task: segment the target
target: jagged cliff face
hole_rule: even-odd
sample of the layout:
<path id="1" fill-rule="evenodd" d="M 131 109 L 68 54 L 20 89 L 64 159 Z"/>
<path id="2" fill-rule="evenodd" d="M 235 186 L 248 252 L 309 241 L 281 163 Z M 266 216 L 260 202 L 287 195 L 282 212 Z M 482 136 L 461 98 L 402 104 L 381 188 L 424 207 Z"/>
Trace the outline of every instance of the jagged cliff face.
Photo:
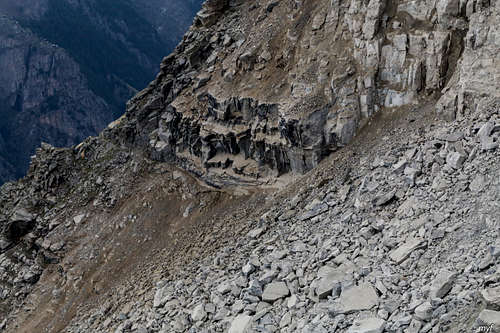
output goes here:
<path id="1" fill-rule="evenodd" d="M 497 204 L 499 196 L 499 40 L 500 2 L 479 1 L 269 1 L 255 2 L 208 0 L 175 52 L 163 60 L 157 78 L 127 104 L 127 113 L 100 134 L 66 150 L 44 145 L 38 150 L 26 179 L 0 187 L 0 315 L 0 326 L 10 332 L 56 331 L 177 332 L 201 329 L 236 332 L 286 330 L 308 332 L 383 332 L 467 331 L 498 326 L 499 253 Z M 435 115 L 457 120 L 447 124 Z M 272 191 L 290 181 L 281 191 Z"/>
<path id="2" fill-rule="evenodd" d="M 24 2 L 0 1 L 0 15 L 7 15 L 2 18 L 0 34 L 0 52 L 2 72 L 0 76 L 0 132 L 5 141 L 0 172 L 0 183 L 23 176 L 28 166 L 29 158 L 43 140 L 57 146 L 67 146 L 81 142 L 86 136 L 95 135 L 114 119 L 123 113 L 125 102 L 155 76 L 160 59 L 172 50 L 191 21 L 196 9 L 196 3 L 170 2 L 168 11 L 162 11 L 162 18 L 149 16 L 141 10 L 143 1 L 125 1 L 117 3 L 113 1 L 37 1 Z M 160 27 L 161 20 L 172 23 L 164 28 Z M 167 20 L 172 15 L 176 15 L 176 20 Z"/>
<path id="3" fill-rule="evenodd" d="M 141 0 L 131 0 L 138 13 L 141 13 L 155 28 L 161 38 L 166 44 L 171 51 L 174 48 L 192 23 L 193 17 L 200 9 L 204 0 L 186 0 L 182 1 L 162 0 L 151 0 L 147 1 Z"/>
<path id="4" fill-rule="evenodd" d="M 400 108 L 418 111 L 418 106 L 425 101 L 433 100 L 438 113 L 452 120 L 455 116 L 474 111 L 479 96 L 498 97 L 498 23 L 498 4 L 487 1 L 460 1 L 456 0 L 391 2 L 374 0 L 370 1 L 307 1 L 293 2 L 273 1 L 254 3 L 239 1 L 208 1 L 176 52 L 163 61 L 161 71 L 153 83 L 129 103 L 124 127 L 129 138 L 147 144 L 153 155 L 160 158 L 174 157 L 184 161 L 187 167 L 210 178 L 223 177 L 222 182 L 234 179 L 253 181 L 290 172 L 302 173 L 312 168 L 329 153 L 347 144 L 375 113 Z"/>

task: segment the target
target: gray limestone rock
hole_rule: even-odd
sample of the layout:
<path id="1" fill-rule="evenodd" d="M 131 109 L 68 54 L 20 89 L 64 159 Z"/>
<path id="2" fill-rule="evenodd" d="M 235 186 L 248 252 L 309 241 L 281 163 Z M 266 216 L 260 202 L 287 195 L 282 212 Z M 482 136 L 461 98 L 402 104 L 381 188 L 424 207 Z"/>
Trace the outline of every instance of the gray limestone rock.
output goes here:
<path id="1" fill-rule="evenodd" d="M 422 239 L 416 238 L 407 241 L 391 252 L 390 257 L 392 260 L 398 264 L 402 263 L 411 253 L 417 249 L 421 248 L 426 246 L 426 241 Z"/>
<path id="2" fill-rule="evenodd" d="M 341 282 L 331 277 L 327 277 L 322 279 L 321 279 L 317 288 L 316 289 L 316 293 L 320 299 L 326 298 L 329 296 L 337 296 L 340 294 L 341 288 Z"/>
<path id="3" fill-rule="evenodd" d="M 196 322 L 202 321 L 207 317 L 207 313 L 205 310 L 205 305 L 202 303 L 200 303 L 192 310 L 191 314 L 191 318 Z"/>
<path id="4" fill-rule="evenodd" d="M 246 314 L 242 314 L 238 316 L 231 322 L 231 325 L 228 332 L 229 333 L 249 333 L 251 327 L 252 317 Z"/>
<path id="5" fill-rule="evenodd" d="M 480 138 L 489 137 L 495 127 L 495 126 L 494 122 L 490 121 L 489 121 L 485 123 L 481 126 L 481 127 L 477 134 L 478 137 Z"/>
<path id="6" fill-rule="evenodd" d="M 251 273 L 255 272 L 256 268 L 252 263 L 248 262 L 244 267 L 243 265 L 242 272 L 245 277 L 248 277 Z"/>
<path id="7" fill-rule="evenodd" d="M 486 303 L 488 309 L 496 310 L 500 310 L 500 286 L 498 286 L 499 287 L 485 289 L 481 291 L 481 294 Z"/>
<path id="8" fill-rule="evenodd" d="M 396 190 L 393 190 L 389 192 L 381 195 L 375 198 L 374 201 L 374 205 L 377 206 L 383 206 L 388 204 L 394 199 L 396 194 Z"/>
<path id="9" fill-rule="evenodd" d="M 282 328 L 290 325 L 292 321 L 291 313 L 289 312 L 288 312 L 284 315 L 283 315 L 282 319 L 281 319 L 279 324 L 280 328 Z"/>
<path id="10" fill-rule="evenodd" d="M 277 300 L 285 297 L 289 295 L 290 292 L 285 282 L 273 282 L 275 283 L 271 283 L 266 286 L 262 295 L 262 300 L 265 302 L 271 302 L 271 303 Z"/>
<path id="11" fill-rule="evenodd" d="M 263 292 L 262 287 L 258 280 L 251 280 L 248 289 L 248 293 L 253 296 L 260 297 L 261 297 Z"/>
<path id="12" fill-rule="evenodd" d="M 480 174 L 477 174 L 469 185 L 469 189 L 473 192 L 479 192 L 483 190 L 487 183 L 487 180 L 485 176 Z"/>
<path id="13" fill-rule="evenodd" d="M 451 152 L 447 155 L 446 160 L 447 164 L 454 168 L 454 169 L 458 169 L 461 168 L 466 159 L 466 157 L 461 154 L 457 152 Z"/>
<path id="14" fill-rule="evenodd" d="M 482 137 L 480 141 L 481 141 L 481 149 L 485 151 L 492 150 L 496 149 L 499 145 L 500 144 L 493 139 L 495 138 L 489 137 Z"/>
<path id="15" fill-rule="evenodd" d="M 81 214 L 79 215 L 78 215 L 74 217 L 73 218 L 73 222 L 78 225 L 81 224 L 85 217 L 85 214 Z"/>
<path id="16" fill-rule="evenodd" d="M 15 211 L 12 216 L 11 219 L 12 222 L 30 222 L 34 220 L 34 215 L 29 212 L 28 211 L 28 210 L 24 208 L 20 208 Z"/>
<path id="17" fill-rule="evenodd" d="M 425 302 L 419 306 L 415 309 L 415 317 L 423 321 L 429 321 L 431 318 L 433 309 L 431 303 L 429 302 Z"/>
<path id="18" fill-rule="evenodd" d="M 347 330 L 347 333 L 381 333 L 384 331 L 385 325 L 385 321 L 379 318 L 371 317 L 372 318 L 367 318 L 359 321 L 355 321 L 353 325 Z"/>
<path id="19" fill-rule="evenodd" d="M 500 312 L 491 310 L 485 309 L 479 315 L 476 321 L 477 326 L 482 327 L 483 330 L 489 330 L 489 331 L 493 330 L 500 331 Z"/>
<path id="20" fill-rule="evenodd" d="M 153 142 L 149 164 L 159 168 L 165 161 L 177 163 L 208 182 L 214 177 L 222 177 L 222 192 L 266 182 L 266 191 L 252 190 L 251 202 L 243 194 L 235 203 L 252 202 L 219 220 L 210 216 L 213 200 L 200 199 L 199 205 L 208 216 L 198 242 L 178 246 L 191 245 L 193 257 L 179 258 L 181 268 L 169 271 L 169 282 L 159 284 L 150 309 L 151 295 L 133 285 L 110 295 L 111 308 L 102 313 L 110 319 L 103 327 L 100 313 L 84 313 L 73 322 L 69 332 L 108 331 L 116 324 L 119 331 L 150 329 L 162 331 L 239 332 L 254 331 L 271 332 L 379 332 L 383 331 L 412 333 L 446 331 L 451 318 L 455 327 L 468 331 L 473 311 L 480 311 L 475 291 L 488 286 L 487 299 L 500 281 L 496 275 L 497 250 L 487 247 L 497 239 L 498 153 L 481 151 L 474 123 L 491 118 L 476 101 L 467 82 L 460 82 L 464 93 L 450 100 L 450 107 L 472 102 L 453 123 L 441 123 L 420 116 L 421 101 L 428 101 L 430 110 L 434 105 L 427 96 L 456 89 L 449 87 L 464 73 L 452 73 L 462 65 L 461 53 L 449 50 L 461 42 L 462 32 L 451 32 L 437 20 L 434 6 L 425 1 L 406 1 L 404 6 L 390 6 L 390 12 L 384 13 L 383 1 L 319 1 L 314 13 L 300 1 L 284 4 L 265 14 L 268 3 L 253 3 L 231 0 L 229 14 L 208 28 L 196 25 L 176 52 L 161 74 L 169 79 L 158 78 L 145 93 L 130 103 L 130 111 L 115 131 L 120 131 L 120 146 L 133 150 L 142 148 L 142 141 Z M 30 248 L 15 263 L 0 253 L 0 277 L 20 281 L 17 289 L 8 288 L 7 293 L 25 292 L 25 280 L 35 277 L 28 269 L 12 278 L 9 271 L 22 271 L 16 266 L 37 267 Z M 269 33 L 291 41 L 296 50 L 278 50 L 246 32 L 246 23 L 260 33 L 260 23 L 247 21 L 240 9 L 262 19 Z M 97 149 L 96 153 L 87 150 L 87 165 L 77 148 L 63 156 L 72 170 L 93 164 L 126 172 L 130 164 L 117 169 L 107 164 L 108 152 Z M 181 178 L 167 173 L 176 185 L 169 194 L 178 194 L 185 206 L 206 194 L 197 190 L 190 177 Z M 39 221 L 68 217 L 44 201 L 58 202 L 38 188 L 29 192 L 29 201 L 41 206 Z M 360 132 L 360 145 L 347 145 L 344 150 L 296 183 L 292 173 L 314 169 L 321 159 L 366 125 L 368 137 Z M 206 69 L 204 58 L 217 53 L 208 92 L 193 96 L 193 87 Z M 276 65 L 290 81 L 262 93 L 252 78 L 258 75 L 263 83 Z M 58 227 L 53 232 L 82 232 L 97 226 L 98 209 L 89 211 L 88 223 Z M 11 200 L 24 188 L 20 185 L 5 195 L 0 191 L 7 212 L 0 212 L 0 221 L 7 221 L 15 207 Z M 151 276 L 165 276 L 171 266 L 152 265 L 136 279 L 148 284 Z M 381 118 L 367 118 L 386 102 L 393 107 L 407 103 L 416 103 L 404 110 L 385 111 Z M 310 24 L 325 6 L 331 8 L 318 30 L 312 32 Z M 38 238 L 43 250 L 60 241 L 56 234 Z M 494 67 L 479 57 L 480 64 L 469 72 L 486 74 Z M 100 201 L 89 195 L 88 202 L 78 202 L 68 214 Z M 469 19 L 480 16 L 487 20 L 496 14 L 483 7 Z M 234 95 L 265 95 L 274 105 L 251 98 L 230 97 Z M 46 229 L 43 221 L 34 233 L 24 237 L 27 244 Z M 293 182 L 282 191 L 267 190 L 275 182 Z M 228 34 L 238 43 L 222 50 L 222 38 Z M 466 45 L 480 41 L 470 36 L 464 40 L 464 57 L 474 49 Z M 268 61 L 254 61 L 267 49 L 272 49 L 274 57 Z M 274 30 L 276 21 L 289 28 L 287 37 Z M 235 72 L 231 85 L 220 78 L 226 70 Z M 138 309 L 128 306 L 126 313 L 112 313 L 132 300 Z M 484 174 L 489 181 L 487 186 L 473 180 L 476 174 Z M 288 16 L 280 15 L 286 11 L 301 21 L 287 26 Z M 450 267 L 459 272 L 459 276 L 442 270 L 431 284 L 435 272 Z M 103 171 L 101 188 L 114 183 Z M 330 101 L 326 106 L 315 94 L 317 88 Z M 462 17 L 448 15 L 444 5 L 443 16 L 470 24 Z M 486 137 L 496 142 L 498 134 L 493 128 Z M 490 24 L 492 31 L 483 35 L 497 37 L 495 24 Z M 191 40 L 210 40 L 190 48 Z M 79 282 L 70 269 L 66 280 Z M 124 193 L 121 179 L 114 194 Z M 399 206 L 386 204 L 396 198 L 403 202 Z M 422 31 L 408 23 L 414 17 Z M 390 166 L 405 159 L 394 172 Z M 478 189 L 472 197 L 465 189 L 469 188 Z M 487 248 L 487 266 L 481 263 Z M 454 155 L 469 156 L 467 163 Z M 307 28 L 300 32 L 302 16 Z M 381 120 L 383 127 L 369 130 Z M 293 97 L 294 86 L 302 96 Z M 103 134 L 116 139 L 112 130 Z M 95 174 L 87 183 L 95 186 Z M 328 49 L 323 49 L 323 44 L 341 48 Z M 76 172 L 65 180 L 78 179 Z M 375 208 L 370 204 L 376 192 Z M 44 175 L 36 171 L 32 178 Z M 175 265 L 177 257 L 169 257 Z"/>
<path id="21" fill-rule="evenodd" d="M 35 220 L 35 216 L 26 209 L 24 207 L 19 209 L 15 210 L 10 218 L 8 223 L 3 223 L 0 226 L 4 236 L 9 240 L 16 240 L 30 232 L 34 226 Z"/>
<path id="22" fill-rule="evenodd" d="M 229 293 L 232 289 L 232 285 L 228 282 L 223 282 L 217 287 L 217 291 L 221 294 L 224 294 L 222 295 Z"/>
<path id="23" fill-rule="evenodd" d="M 316 288 L 316 295 L 321 299 L 330 296 L 334 295 L 338 296 L 340 292 L 341 287 L 341 283 L 347 275 L 339 269 L 328 266 L 323 266 L 318 272 L 318 276 L 320 279 Z"/>
<path id="24" fill-rule="evenodd" d="M 453 285 L 458 274 L 454 272 L 452 272 L 445 270 L 441 270 L 431 284 L 430 291 L 430 295 L 431 299 L 434 298 L 442 298 L 446 296 L 453 286 Z"/>
<path id="25" fill-rule="evenodd" d="M 327 211 L 328 211 L 329 208 L 328 205 L 322 202 L 319 202 L 311 206 L 310 209 L 301 216 L 301 220 L 306 220 L 316 216 Z"/>
<path id="26" fill-rule="evenodd" d="M 261 236 L 265 230 L 265 228 L 257 228 L 252 230 L 248 233 L 248 237 L 253 238 L 257 238 Z"/>
<path id="27" fill-rule="evenodd" d="M 393 168 L 394 172 L 399 173 L 403 172 L 406 167 L 408 163 L 409 162 L 405 159 L 402 159 L 393 166 Z"/>
<path id="28" fill-rule="evenodd" d="M 422 328 L 422 322 L 419 320 L 413 319 L 408 327 L 406 328 L 405 333 L 419 333 L 421 328 Z"/>
<path id="29" fill-rule="evenodd" d="M 348 289 L 342 291 L 340 298 L 337 305 L 334 310 L 334 312 L 347 314 L 349 313 L 366 310 L 369 310 L 378 305 L 379 301 L 378 295 L 370 283 L 366 283 L 358 286 L 354 286 Z"/>
<path id="30" fill-rule="evenodd" d="M 154 296 L 153 305 L 154 308 L 156 308 L 160 307 L 164 305 L 168 299 L 167 300 L 168 292 L 167 287 L 162 287 L 164 288 L 159 288 L 156 292 Z"/>

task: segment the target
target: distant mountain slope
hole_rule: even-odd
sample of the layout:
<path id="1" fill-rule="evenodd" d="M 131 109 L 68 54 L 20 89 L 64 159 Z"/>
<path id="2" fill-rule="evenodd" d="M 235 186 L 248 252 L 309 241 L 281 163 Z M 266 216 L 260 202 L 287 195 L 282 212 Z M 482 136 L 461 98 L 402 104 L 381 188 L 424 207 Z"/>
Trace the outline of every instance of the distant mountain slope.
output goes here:
<path id="1" fill-rule="evenodd" d="M 7 17 L 0 17 L 0 135 L 3 139 L 0 143 L 0 180 L 22 176 L 30 156 L 41 141 L 52 142 L 58 146 L 70 145 L 100 130 L 107 123 L 113 119 L 112 106 L 88 88 L 88 82 L 79 65 L 65 50 L 41 40 L 36 36 Z"/>
<path id="2" fill-rule="evenodd" d="M 29 157 L 43 140 L 58 146 L 76 144 L 89 135 L 95 135 L 112 120 L 125 112 L 124 104 L 136 91 L 145 87 L 154 77 L 161 59 L 172 51 L 200 5 L 202 1 L 158 0 L 154 1 L 138 0 L 81 0 L 22 0 L 18 1 L 0 0 L 1 27 L 0 32 L 0 127 L 0 183 L 23 176 L 27 168 Z"/>

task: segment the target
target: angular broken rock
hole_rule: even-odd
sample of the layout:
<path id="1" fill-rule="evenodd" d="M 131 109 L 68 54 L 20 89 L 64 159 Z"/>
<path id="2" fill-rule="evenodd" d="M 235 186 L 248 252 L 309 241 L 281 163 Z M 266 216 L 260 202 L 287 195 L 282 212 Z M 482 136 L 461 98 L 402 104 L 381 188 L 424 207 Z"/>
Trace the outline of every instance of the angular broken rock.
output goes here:
<path id="1" fill-rule="evenodd" d="M 405 159 L 403 159 L 401 160 L 393 166 L 393 169 L 395 173 L 399 173 L 403 172 L 403 171 L 408 163 L 409 162 Z"/>
<path id="2" fill-rule="evenodd" d="M 256 270 L 254 264 L 253 266 L 250 262 L 243 266 L 242 271 L 243 275 L 247 277 Z"/>
<path id="3" fill-rule="evenodd" d="M 249 285 L 248 289 L 248 293 L 253 296 L 259 297 L 262 296 L 263 290 L 262 292 L 262 287 L 258 280 L 252 280 Z"/>
<path id="4" fill-rule="evenodd" d="M 460 132 L 456 132 L 458 133 L 453 133 L 438 135 L 437 139 L 450 142 L 457 142 L 463 139 L 464 138 L 464 134 Z"/>
<path id="5" fill-rule="evenodd" d="M 274 282 L 276 283 L 271 283 L 266 286 L 262 295 L 262 300 L 265 302 L 273 302 L 277 300 L 285 297 L 289 295 L 290 292 L 285 282 Z"/>
<path id="6" fill-rule="evenodd" d="M 415 309 L 415 317 L 420 320 L 425 321 L 429 321 L 431 318 L 433 309 L 431 303 L 429 302 L 425 302 L 419 306 Z"/>
<path id="7" fill-rule="evenodd" d="M 452 288 L 458 273 L 451 272 L 446 270 L 441 270 L 438 274 L 432 283 L 430 290 L 430 295 L 431 299 L 436 298 L 442 298 L 447 295 Z"/>
<path id="8" fill-rule="evenodd" d="M 461 168 L 466 159 L 466 157 L 461 154 L 457 152 L 451 152 L 447 155 L 446 159 L 446 163 L 452 167 L 452 168 L 457 169 Z"/>
<path id="9" fill-rule="evenodd" d="M 246 333 L 250 331 L 252 317 L 246 314 L 242 314 L 238 316 L 232 321 L 232 322 L 230 327 L 228 333 Z"/>
<path id="10" fill-rule="evenodd" d="M 223 295 L 229 293 L 232 289 L 232 285 L 228 282 L 223 282 L 217 287 L 217 291 Z"/>
<path id="11" fill-rule="evenodd" d="M 329 207 L 326 203 L 319 203 L 315 205 L 302 215 L 300 218 L 303 221 L 309 219 L 325 212 L 328 211 Z"/>
<path id="12" fill-rule="evenodd" d="M 10 222 L 7 227 L 7 231 L 6 236 L 9 239 L 13 239 L 21 237 L 27 234 L 32 228 L 35 220 L 35 216 L 27 211 L 26 209 L 23 208 L 16 210 L 10 219 Z"/>
<path id="13" fill-rule="evenodd" d="M 500 286 L 497 287 L 483 290 L 481 294 L 486 303 L 488 309 L 496 310 L 500 310 Z"/>
<path id="14" fill-rule="evenodd" d="M 319 285 L 316 290 L 316 293 L 320 299 L 327 298 L 328 296 L 332 296 L 333 294 L 337 295 L 340 293 L 341 287 L 341 282 L 338 280 L 334 278 L 323 278 L 319 283 Z"/>
<path id="15" fill-rule="evenodd" d="M 11 219 L 12 222 L 29 222 L 33 220 L 34 220 L 34 215 L 30 213 L 25 209 L 23 208 L 16 210 L 12 216 Z"/>
<path id="16" fill-rule="evenodd" d="M 85 217 L 85 214 L 80 214 L 82 215 L 78 215 L 73 218 L 74 223 L 78 225 L 82 222 Z"/>
<path id="17" fill-rule="evenodd" d="M 426 241 L 422 239 L 416 238 L 414 238 L 409 240 L 402 245 L 400 246 L 391 253 L 390 256 L 391 259 L 398 264 L 402 263 L 411 253 L 417 249 L 422 248 L 426 246 Z"/>
<path id="18" fill-rule="evenodd" d="M 320 30 L 323 26 L 325 22 L 326 16 L 326 14 L 322 12 L 321 12 L 314 17 L 312 25 L 312 29 L 313 31 Z"/>
<path id="19" fill-rule="evenodd" d="M 250 231 L 247 235 L 249 237 L 254 239 L 259 237 L 265 230 L 264 228 L 258 228 Z"/>
<path id="20" fill-rule="evenodd" d="M 282 318 L 279 324 L 280 328 L 282 328 L 288 326 L 291 322 L 292 320 L 290 312 L 287 312 Z"/>
<path id="21" fill-rule="evenodd" d="M 379 196 L 375 198 L 374 203 L 375 206 L 383 206 L 389 203 L 395 198 L 396 190 L 394 190 L 390 192 Z"/>
<path id="22" fill-rule="evenodd" d="M 196 322 L 201 321 L 202 321 L 206 318 L 207 314 L 205 310 L 205 307 L 203 303 L 200 303 L 194 308 L 191 314 L 192 319 Z"/>
<path id="23" fill-rule="evenodd" d="M 495 141 L 493 137 L 484 137 L 480 139 L 481 143 L 481 149 L 486 151 L 496 149 L 499 145 L 499 143 Z"/>
<path id="24" fill-rule="evenodd" d="M 408 327 L 404 332 L 407 333 L 419 333 L 421 328 L 422 328 L 422 322 L 416 319 L 413 319 Z"/>
<path id="25" fill-rule="evenodd" d="M 297 304 L 299 300 L 297 296 L 297 295 L 293 294 L 289 299 L 288 297 L 287 306 L 290 309 L 295 307 Z"/>
<path id="26" fill-rule="evenodd" d="M 381 319 L 373 317 L 371 318 L 367 318 L 360 321 L 356 321 L 347 331 L 347 333 L 382 333 L 385 327 L 385 321 Z"/>
<path id="27" fill-rule="evenodd" d="M 316 289 L 316 294 L 320 299 L 325 298 L 332 295 L 332 291 L 337 295 L 340 293 L 341 281 L 345 278 L 346 274 L 340 270 L 329 266 L 324 266 L 318 271 L 318 276 L 320 279 L 318 286 Z"/>
<path id="28" fill-rule="evenodd" d="M 12 243 L 6 239 L 0 236 L 0 250 L 3 250 L 8 248 Z"/>
<path id="29" fill-rule="evenodd" d="M 378 296 L 374 288 L 368 283 L 358 285 L 343 291 L 342 291 L 338 305 L 335 309 L 335 313 L 342 313 L 346 314 L 359 311 L 369 310 L 378 305 L 379 301 Z"/>
<path id="30" fill-rule="evenodd" d="M 495 126 L 493 122 L 491 121 L 489 121 L 482 125 L 482 126 L 478 132 L 477 136 L 481 138 L 490 136 Z"/>
<path id="31" fill-rule="evenodd" d="M 500 257 L 500 240 L 497 240 L 497 241 L 494 245 L 489 248 L 490 253 L 492 257 L 496 258 Z"/>
<path id="32" fill-rule="evenodd" d="M 496 332 L 500 331 L 500 311 L 495 311 L 486 309 L 482 311 L 477 319 L 476 323 L 479 327 L 483 327 L 487 329 L 491 332 Z"/>
<path id="33" fill-rule="evenodd" d="M 485 186 L 487 181 L 485 176 L 480 174 L 476 175 L 472 182 L 469 185 L 469 189 L 473 192 L 479 192 L 484 189 Z"/>
<path id="34" fill-rule="evenodd" d="M 153 307 L 156 308 L 163 306 L 166 302 L 167 300 L 166 295 L 167 297 L 167 292 L 165 288 L 159 288 L 155 294 L 153 302 Z"/>

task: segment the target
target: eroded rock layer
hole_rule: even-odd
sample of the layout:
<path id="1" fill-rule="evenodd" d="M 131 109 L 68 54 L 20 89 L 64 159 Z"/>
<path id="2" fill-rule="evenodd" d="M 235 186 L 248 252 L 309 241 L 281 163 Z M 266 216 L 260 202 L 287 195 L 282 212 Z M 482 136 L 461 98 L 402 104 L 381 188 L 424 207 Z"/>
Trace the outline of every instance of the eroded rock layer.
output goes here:
<path id="1" fill-rule="evenodd" d="M 242 180 L 257 179 L 289 172 L 303 173 L 313 167 L 330 152 L 349 143 L 375 112 L 402 107 L 414 109 L 424 101 L 435 100 L 439 113 L 450 119 L 476 109 L 479 96 L 498 97 L 498 23 L 498 4 L 476 0 L 404 1 L 387 2 L 382 0 L 355 1 L 271 1 L 258 3 L 239 1 L 207 2 L 176 52 L 163 61 L 161 71 L 149 87 L 130 102 L 124 127 L 128 130 L 135 122 L 135 140 L 148 142 L 155 156 L 174 156 L 183 159 L 193 170 L 210 178 L 223 174 L 230 178 Z M 178 122 L 180 128 L 172 130 Z"/>

